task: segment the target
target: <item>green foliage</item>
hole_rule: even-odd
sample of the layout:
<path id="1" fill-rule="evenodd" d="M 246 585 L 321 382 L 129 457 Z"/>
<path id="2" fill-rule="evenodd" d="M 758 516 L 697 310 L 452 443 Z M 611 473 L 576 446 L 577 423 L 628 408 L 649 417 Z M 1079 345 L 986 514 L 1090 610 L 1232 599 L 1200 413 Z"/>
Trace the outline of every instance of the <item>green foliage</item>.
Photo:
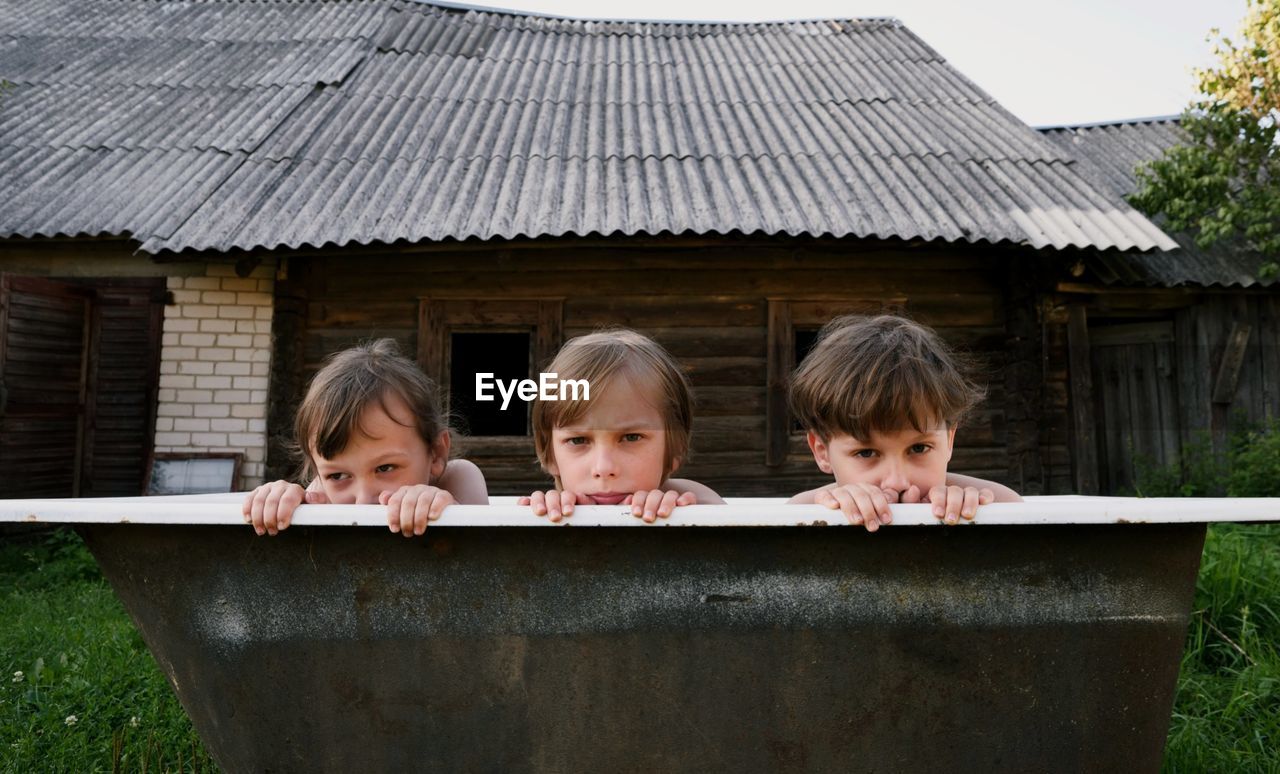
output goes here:
<path id="1" fill-rule="evenodd" d="M 1232 460 L 1228 480 L 1228 495 L 1239 497 L 1269 497 L 1280 496 L 1280 422 L 1273 422 L 1267 427 L 1247 433 L 1239 444 L 1232 450 Z"/>
<path id="2" fill-rule="evenodd" d="M 102 772 L 111 771 L 216 771 L 162 674 L 117 599 L 100 574 L 93 559 L 73 531 L 65 530 L 31 543 L 0 543 L 0 650 L 0 772 L 51 771 Z"/>
<path id="3" fill-rule="evenodd" d="M 1169 149 L 1164 157 L 1138 168 L 1138 190 L 1130 199 L 1132 205 L 1151 215 L 1164 214 L 1172 230 L 1193 232 L 1202 248 L 1227 239 L 1241 240 L 1244 247 L 1262 254 L 1261 277 L 1275 275 L 1280 254 L 1280 150 L 1277 146 L 1277 120 L 1280 116 L 1280 0 L 1248 0 L 1248 11 L 1242 25 L 1239 44 L 1213 30 L 1218 67 L 1196 71 L 1199 98 L 1185 111 L 1180 124 L 1188 136 L 1186 144 Z"/>
<path id="4" fill-rule="evenodd" d="M 1215 455 L 1208 433 L 1202 433 L 1181 449 L 1181 465 L 1161 466 L 1148 457 L 1138 456 L 1134 460 L 1135 473 L 1134 492 L 1128 493 L 1141 497 L 1208 497 L 1221 495 L 1222 482 L 1226 474 L 1227 462 Z"/>
<path id="5" fill-rule="evenodd" d="M 1207 497 L 1216 496 L 1249 497 L 1280 497 L 1280 421 L 1273 421 L 1261 427 L 1235 429 L 1223 454 L 1215 454 L 1208 433 L 1201 433 L 1181 450 L 1181 465 L 1160 466 L 1147 457 L 1135 458 L 1135 482 L 1132 494 L 1141 497 Z"/>

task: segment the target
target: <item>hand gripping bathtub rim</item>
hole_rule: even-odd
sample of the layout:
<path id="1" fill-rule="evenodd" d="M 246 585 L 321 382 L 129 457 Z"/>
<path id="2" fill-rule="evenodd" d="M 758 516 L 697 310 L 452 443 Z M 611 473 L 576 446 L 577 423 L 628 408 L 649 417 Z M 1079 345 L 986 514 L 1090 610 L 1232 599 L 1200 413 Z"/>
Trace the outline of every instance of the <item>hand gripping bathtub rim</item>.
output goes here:
<path id="1" fill-rule="evenodd" d="M 816 505 L 786 506 L 771 498 L 741 498 L 727 505 L 699 505 L 679 507 L 672 516 L 649 525 L 631 515 L 629 506 L 577 506 L 572 517 L 557 523 L 533 515 L 526 505 L 449 506 L 431 527 L 637 527 L 778 527 L 851 526 L 840 512 Z M 1024 525 L 1246 522 L 1280 522 L 1280 498 L 1127 498 L 1051 496 L 1027 498 L 1024 503 L 1000 503 L 981 506 L 974 526 L 1010 524 Z M 0 500 L 0 523 L 112 523 L 213 525 L 244 524 L 240 503 L 220 498 L 194 497 Z M 364 526 L 386 528 L 386 508 L 379 505 L 303 505 L 296 509 L 293 526 Z M 893 526 L 940 526 L 927 504 L 892 505 Z"/>

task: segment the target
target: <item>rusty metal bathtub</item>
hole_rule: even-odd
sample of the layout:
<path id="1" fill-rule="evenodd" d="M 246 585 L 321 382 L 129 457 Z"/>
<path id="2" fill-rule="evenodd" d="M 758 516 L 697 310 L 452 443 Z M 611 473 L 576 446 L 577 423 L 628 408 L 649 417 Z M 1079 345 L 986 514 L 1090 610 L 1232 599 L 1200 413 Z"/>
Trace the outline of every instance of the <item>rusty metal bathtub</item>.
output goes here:
<path id="1" fill-rule="evenodd" d="M 238 501 L 206 497 L 0 502 L 0 520 L 74 522 L 125 605 L 212 755 L 225 771 L 650 771 L 1159 770 L 1206 521 L 1276 520 L 1280 500 L 1134 500 L 1099 498 L 1033 498 L 1024 504 L 987 506 L 975 526 L 939 527 L 923 506 L 895 506 L 895 525 L 876 534 L 844 526 L 825 509 L 754 500 L 685 509 L 664 526 L 645 526 L 613 507 L 579 508 L 569 527 L 557 528 L 516 506 L 454 507 L 420 540 L 388 534 L 380 507 L 306 506 L 291 529 L 276 538 L 258 538 L 240 520 Z"/>

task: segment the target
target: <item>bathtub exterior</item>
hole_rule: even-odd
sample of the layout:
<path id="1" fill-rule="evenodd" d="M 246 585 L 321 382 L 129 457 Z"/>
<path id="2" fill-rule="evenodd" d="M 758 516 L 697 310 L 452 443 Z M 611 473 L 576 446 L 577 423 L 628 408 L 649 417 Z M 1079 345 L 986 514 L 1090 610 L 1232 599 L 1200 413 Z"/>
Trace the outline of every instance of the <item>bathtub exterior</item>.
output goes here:
<path id="1" fill-rule="evenodd" d="M 659 529 L 432 527 L 425 539 L 405 540 L 378 529 L 298 526 L 273 539 L 257 538 L 244 526 L 84 525 L 79 527 L 221 768 L 229 772 L 427 770 L 456 771 L 1159 771 L 1204 532 L 1204 524 L 1012 526 L 862 530 L 813 527 Z"/>

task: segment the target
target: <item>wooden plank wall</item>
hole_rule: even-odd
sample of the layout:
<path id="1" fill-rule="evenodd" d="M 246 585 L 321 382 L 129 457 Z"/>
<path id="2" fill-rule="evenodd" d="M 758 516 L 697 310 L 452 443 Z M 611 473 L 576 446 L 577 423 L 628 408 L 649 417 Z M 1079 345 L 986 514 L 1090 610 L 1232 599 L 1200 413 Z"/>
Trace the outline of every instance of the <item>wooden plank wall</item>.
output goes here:
<path id="1" fill-rule="evenodd" d="M 1179 311 L 1175 319 L 1179 376 L 1179 397 L 1182 405 L 1184 443 L 1192 439 L 1197 432 L 1209 431 L 1217 447 L 1222 449 L 1233 427 L 1257 425 L 1280 417 L 1280 292 L 1209 295 L 1200 303 Z M 1214 387 L 1219 377 L 1232 331 L 1238 326 L 1248 326 L 1249 333 L 1232 390 L 1215 402 Z"/>
<path id="2" fill-rule="evenodd" d="M 1093 385 L 1093 402 L 1096 431 L 1095 444 L 1100 463 L 1099 489 L 1116 495 L 1136 491 L 1139 473 L 1144 465 L 1177 465 L 1180 453 L 1180 410 L 1176 387 L 1174 326 L 1170 320 L 1095 327 L 1089 331 Z"/>
<path id="3" fill-rule="evenodd" d="M 680 244 L 657 246 L 565 246 L 501 249 L 328 251 L 289 258 L 291 285 L 305 284 L 306 325 L 301 337 L 304 384 L 329 354 L 368 337 L 391 336 L 410 354 L 416 352 L 419 297 L 463 299 L 563 299 L 563 334 L 570 338 L 609 324 L 633 327 L 657 339 L 685 366 L 694 387 L 697 403 L 692 457 L 680 473 L 706 482 L 733 496 L 785 495 L 822 482 L 800 434 L 791 436 L 784 465 L 766 466 L 767 300 L 906 299 L 905 311 L 979 358 L 989 376 L 989 399 L 960 433 L 951 469 L 1004 481 L 1010 476 L 1005 422 L 1007 347 L 1006 256 L 995 249 L 802 247 Z M 494 494 L 516 494 L 549 481 L 534 465 L 530 441 L 512 441 L 463 451 L 486 470 Z M 1034 406 L 1022 419 L 1040 432 Z M 1038 335 L 1033 327 L 1031 351 L 1038 352 Z M 276 352 L 284 363 L 291 355 Z"/>
<path id="4" fill-rule="evenodd" d="M 1065 410 L 1069 359 L 1065 313 L 1055 313 L 1077 303 L 1087 310 L 1091 338 L 1106 328 L 1163 320 L 1172 322 L 1173 343 L 1166 363 L 1157 350 L 1123 356 L 1124 362 L 1094 363 L 1093 400 L 1103 405 L 1090 411 L 1100 424 L 1096 439 L 1105 446 L 1109 420 L 1105 414 L 1127 399 L 1107 394 L 1108 382 L 1095 369 L 1112 370 L 1122 368 L 1134 370 L 1129 381 L 1140 378 L 1137 369 L 1157 376 L 1149 396 L 1136 403 L 1147 416 L 1134 420 L 1174 428 L 1182 447 L 1207 433 L 1218 450 L 1224 449 L 1232 428 L 1258 425 L 1280 417 L 1280 289 L 1130 289 L 1081 286 L 1045 305 L 1046 377 L 1045 422 L 1053 426 L 1060 410 Z M 1115 481 L 1125 488 L 1133 476 L 1133 461 L 1124 461 L 1114 470 L 1101 470 L 1102 494 L 1116 494 Z M 1232 336 L 1247 327 L 1248 337 L 1231 380 L 1220 379 Z M 1058 490 L 1058 462 L 1071 463 L 1065 448 L 1060 459 L 1056 444 L 1049 448 L 1050 491 L 1070 491 L 1070 486 Z M 1173 438 L 1162 432 L 1159 458 L 1177 459 Z M 1114 459 L 1129 451 L 1100 448 L 1101 457 Z M 1156 405 L 1176 405 L 1174 417 L 1162 417 Z M 1215 385 L 1230 389 L 1215 402 Z"/>

